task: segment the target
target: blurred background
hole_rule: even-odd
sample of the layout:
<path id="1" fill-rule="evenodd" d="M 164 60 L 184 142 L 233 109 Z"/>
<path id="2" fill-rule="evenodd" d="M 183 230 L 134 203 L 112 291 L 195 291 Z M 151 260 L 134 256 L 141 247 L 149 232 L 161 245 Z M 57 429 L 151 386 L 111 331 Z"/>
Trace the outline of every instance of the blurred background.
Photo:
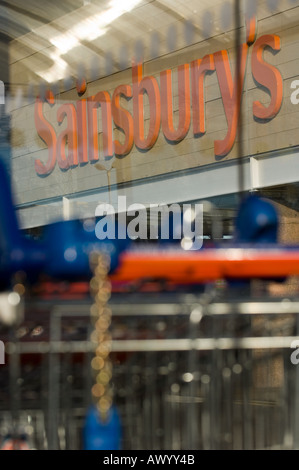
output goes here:
<path id="1" fill-rule="evenodd" d="M 298 0 L 188 0 L 64 0 L 2 0 L 0 6 L 0 154 L 11 183 L 13 199 L 22 234 L 28 239 L 40 241 L 47 226 L 59 220 L 79 219 L 94 230 L 96 208 L 103 203 L 111 204 L 118 214 L 120 196 L 126 196 L 127 206 L 136 203 L 145 205 L 148 227 L 160 227 L 162 218 L 150 216 L 150 204 L 203 204 L 203 247 L 228 246 L 234 240 L 236 215 L 243 196 L 253 194 L 270 200 L 279 217 L 277 242 L 286 246 L 298 246 L 299 144 L 299 49 L 298 44 L 299 4 Z M 112 282 L 109 304 L 112 314 L 110 327 L 113 400 L 120 414 L 122 449 L 248 449 L 299 448 L 299 370 L 291 356 L 298 331 L 298 278 L 293 273 L 277 282 L 268 279 L 231 283 L 223 279 L 198 285 L 138 279 L 122 287 Z M 94 300 L 88 281 L 74 282 L 68 278 L 53 281 L 44 274 L 30 286 L 23 272 L 14 278 L 14 290 L 22 299 L 23 312 L 13 326 L 0 322 L 0 338 L 5 344 L 5 363 L 0 365 L 0 433 L 2 448 L 14 446 L 42 449 L 83 449 L 86 412 L 92 402 L 94 341 L 89 338 L 94 328 L 89 315 Z M 157 240 L 135 240 L 134 249 L 157 249 Z M 50 242 L 59 248 L 59 236 Z"/>

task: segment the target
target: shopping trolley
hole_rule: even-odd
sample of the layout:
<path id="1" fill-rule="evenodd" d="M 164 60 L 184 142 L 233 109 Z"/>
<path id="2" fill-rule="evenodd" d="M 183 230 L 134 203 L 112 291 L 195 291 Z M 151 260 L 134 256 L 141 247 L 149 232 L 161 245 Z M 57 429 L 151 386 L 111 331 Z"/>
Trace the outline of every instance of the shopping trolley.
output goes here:
<path id="1" fill-rule="evenodd" d="M 237 237 L 231 245 L 188 252 L 176 246 L 130 249 L 126 241 L 100 241 L 78 221 L 58 222 L 45 229 L 46 235 L 41 241 L 27 240 L 21 235 L 15 215 L 9 186 L 3 169 L 0 173 L 1 189 L 6 196 L 6 204 L 0 204 L 2 225 L 1 282 L 2 287 L 1 332 L 6 348 L 7 365 L 1 369 L 1 430 L 4 448 L 27 446 L 44 449 L 114 448 L 131 449 L 183 449 L 298 448 L 298 374 L 296 350 L 298 330 L 298 300 L 294 297 L 273 298 L 267 293 L 267 283 L 299 274 L 299 250 L 295 247 L 280 247 L 276 242 L 277 220 L 270 204 L 255 197 L 245 200 L 237 221 Z M 96 303 L 90 292 L 98 299 L 96 312 L 105 311 L 103 338 L 100 342 L 89 319 Z M 263 223 L 254 224 L 248 237 L 248 211 L 252 210 L 252 221 L 258 213 L 263 213 Z M 101 407 L 89 409 L 92 395 L 99 402 L 104 394 L 105 416 Z M 96 385 L 89 365 L 96 358 Z M 111 265 L 97 264 L 99 260 L 111 260 Z M 101 375 L 101 361 L 106 364 L 105 374 Z M 58 238 L 61 242 L 58 247 L 52 242 Z M 246 229 L 241 219 L 246 213 Z M 107 314 L 113 311 L 112 324 Z M 108 381 L 111 394 L 106 395 Z"/>

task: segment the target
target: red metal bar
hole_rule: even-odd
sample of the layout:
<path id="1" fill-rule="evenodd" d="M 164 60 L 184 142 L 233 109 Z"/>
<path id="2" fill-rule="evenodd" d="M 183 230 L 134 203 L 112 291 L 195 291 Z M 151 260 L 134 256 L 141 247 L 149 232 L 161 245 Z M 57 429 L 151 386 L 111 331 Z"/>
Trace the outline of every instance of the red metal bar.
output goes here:
<path id="1" fill-rule="evenodd" d="M 210 249 L 194 252 L 163 251 L 159 252 L 126 252 L 121 255 L 119 267 L 110 277 L 112 282 L 122 283 L 144 279 L 164 279 L 174 283 L 187 284 L 202 283 L 219 279 L 238 278 L 282 278 L 294 275 L 299 275 L 299 250 L 287 250 L 276 248 L 263 250 L 242 248 L 231 248 L 227 249 Z"/>

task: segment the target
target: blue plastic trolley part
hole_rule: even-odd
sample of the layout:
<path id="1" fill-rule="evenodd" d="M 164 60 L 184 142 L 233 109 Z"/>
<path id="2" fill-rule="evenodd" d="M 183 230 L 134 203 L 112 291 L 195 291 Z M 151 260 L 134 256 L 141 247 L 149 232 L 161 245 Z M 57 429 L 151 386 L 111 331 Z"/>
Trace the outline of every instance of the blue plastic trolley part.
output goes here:
<path id="1" fill-rule="evenodd" d="M 120 416 L 115 406 L 111 407 L 108 413 L 107 419 L 103 422 L 96 407 L 92 405 L 89 409 L 86 416 L 83 434 L 84 450 L 121 450 L 121 443 L 122 433 Z"/>
<path id="2" fill-rule="evenodd" d="M 39 240 L 32 240 L 25 237 L 20 231 L 12 198 L 11 189 L 6 171 L 0 156 L 0 218 L 1 222 L 0 231 L 0 290 L 5 290 L 10 284 L 11 276 L 18 271 L 25 271 L 29 280 L 36 281 L 42 272 L 54 278 L 66 278 L 70 280 L 79 279 L 88 279 L 91 275 L 89 260 L 91 252 L 104 252 L 110 255 L 111 261 L 111 272 L 117 267 L 120 253 L 128 247 L 128 239 L 122 240 L 98 240 L 94 230 L 90 230 L 88 226 L 79 220 L 61 221 L 53 223 L 45 227 L 43 239 Z"/>
<path id="3" fill-rule="evenodd" d="M 118 266 L 120 254 L 127 249 L 128 240 L 98 240 L 94 231 L 90 231 L 84 224 L 77 220 L 57 222 L 45 227 L 44 238 L 39 241 L 27 239 L 20 231 L 13 203 L 11 189 L 5 168 L 0 157 L 0 216 L 1 220 L 0 235 L 0 291 L 9 288 L 12 275 L 18 271 L 25 271 L 29 280 L 37 280 L 40 273 L 45 273 L 52 277 L 72 280 L 77 279 L 90 279 L 91 274 L 90 263 L 90 256 L 92 252 L 104 252 L 109 253 L 111 260 L 111 272 Z M 278 217 L 274 208 L 270 203 L 255 196 L 250 196 L 242 202 L 236 221 L 236 228 L 235 247 L 248 243 L 259 244 L 277 242 Z M 109 412 L 107 420 L 103 421 L 96 407 L 92 407 L 88 410 L 84 430 L 84 449 L 115 450 L 120 449 L 121 437 L 121 429 L 120 418 L 114 405 Z"/>
<path id="4" fill-rule="evenodd" d="M 273 204 L 269 201 L 254 194 L 251 194 L 242 200 L 237 215 L 235 225 L 235 238 L 234 242 L 237 244 L 248 243 L 263 244 L 261 243 L 273 244 L 277 243 L 279 220 L 278 214 Z"/>
<path id="5" fill-rule="evenodd" d="M 26 238 L 20 231 L 13 203 L 11 189 L 5 168 L 0 157 L 0 216 L 1 220 L 0 235 L 0 292 L 9 289 L 14 274 L 20 271 L 25 272 L 28 280 L 33 282 L 37 281 L 41 273 L 48 274 L 51 278 L 74 280 L 91 278 L 90 255 L 96 252 L 107 253 L 110 257 L 110 273 L 117 267 L 120 253 L 127 248 L 128 240 L 98 240 L 93 229 L 89 225 L 77 220 L 56 222 L 45 227 L 43 239 L 37 241 Z M 120 449 L 121 431 L 120 419 L 115 407 L 111 408 L 106 422 L 102 421 L 99 413 L 94 406 L 87 414 L 85 430 L 85 448 L 90 449 Z"/>

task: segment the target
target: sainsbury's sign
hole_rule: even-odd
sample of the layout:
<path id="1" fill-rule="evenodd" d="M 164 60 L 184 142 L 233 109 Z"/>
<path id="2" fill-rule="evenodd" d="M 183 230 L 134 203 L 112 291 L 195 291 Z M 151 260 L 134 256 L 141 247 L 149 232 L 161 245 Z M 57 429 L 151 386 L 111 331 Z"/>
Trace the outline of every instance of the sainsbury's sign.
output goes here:
<path id="1" fill-rule="evenodd" d="M 141 151 L 149 151 L 155 144 L 161 131 L 168 143 L 175 144 L 183 140 L 192 127 L 193 137 L 202 137 L 206 132 L 207 124 L 205 114 L 205 85 L 208 75 L 216 73 L 227 123 L 227 132 L 225 138 L 214 140 L 214 155 L 220 157 L 227 155 L 231 150 L 236 138 L 245 73 L 248 62 L 250 41 L 247 36 L 247 42 L 240 46 L 240 82 L 238 86 L 235 72 L 233 77 L 228 50 L 222 50 L 177 67 L 178 88 L 178 124 L 174 126 L 172 74 L 176 72 L 169 70 L 161 71 L 159 83 L 154 76 L 144 76 L 142 64 L 133 64 L 132 69 L 132 84 L 120 84 L 111 95 L 108 91 L 100 91 L 91 97 L 78 99 L 75 103 L 64 103 L 57 110 L 56 118 L 59 125 L 66 121 L 66 128 L 58 133 L 45 115 L 45 106 L 53 106 L 56 98 L 50 97 L 44 102 L 38 98 L 35 104 L 35 124 L 38 135 L 48 146 L 48 156 L 46 161 L 35 160 L 35 172 L 41 176 L 49 175 L 53 170 L 57 162 L 60 168 L 65 170 L 78 165 L 99 160 L 100 150 L 102 158 L 128 155 L 134 146 Z M 253 118 L 262 121 L 268 121 L 274 118 L 280 110 L 283 94 L 283 81 L 280 71 L 274 66 L 266 61 L 263 53 L 266 47 L 273 55 L 281 50 L 280 37 L 274 34 L 266 34 L 255 40 L 254 36 L 251 57 L 251 72 L 256 85 L 264 90 L 270 97 L 270 103 L 265 105 L 260 101 L 254 101 L 252 107 Z M 144 96 L 146 94 L 149 107 L 148 127 L 145 131 Z M 99 132 L 98 111 L 99 107 L 101 112 L 101 150 L 98 137 Z M 123 136 L 121 141 L 113 134 L 113 126 L 120 130 Z M 132 113 L 128 109 L 128 103 L 132 99 Z"/>

